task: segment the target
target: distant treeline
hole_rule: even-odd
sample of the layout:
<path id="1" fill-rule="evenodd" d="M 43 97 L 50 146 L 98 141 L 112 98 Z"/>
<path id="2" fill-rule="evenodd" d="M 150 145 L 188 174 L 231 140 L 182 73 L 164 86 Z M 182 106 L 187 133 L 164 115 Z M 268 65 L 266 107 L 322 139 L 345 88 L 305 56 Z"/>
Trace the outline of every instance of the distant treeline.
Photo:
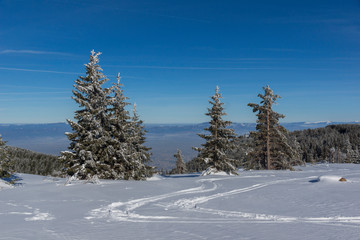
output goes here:
<path id="1" fill-rule="evenodd" d="M 332 163 L 360 163 L 360 155 L 359 151 L 360 147 L 360 125 L 354 124 L 344 124 L 340 125 L 330 125 L 324 128 L 311 129 L 300 131 L 295 131 L 290 134 L 296 139 L 300 146 L 303 161 L 311 163 L 322 161 L 326 161 Z"/>
<path id="2" fill-rule="evenodd" d="M 295 142 L 303 163 L 313 163 L 326 161 L 332 163 L 360 163 L 360 124 L 342 124 L 340 125 L 330 125 L 323 128 L 311 129 L 289 132 L 289 138 Z M 62 165 L 57 156 L 49 155 L 35 152 L 15 147 L 7 146 L 8 156 L 15 161 L 15 172 L 42 175 L 56 175 L 60 172 Z M 233 151 L 228 153 L 231 157 L 235 159 L 237 167 L 242 167 L 246 161 L 247 153 L 250 152 L 252 144 L 251 143 L 252 139 L 248 135 L 240 136 L 235 139 L 236 147 Z M 207 165 L 194 159 L 186 163 L 187 172 L 198 172 L 206 169 Z"/>
<path id="3" fill-rule="evenodd" d="M 62 165 L 57 156 L 50 155 L 39 153 L 24 149 L 10 146 L 6 146 L 7 153 L 9 158 L 13 160 L 14 164 L 14 168 L 15 172 L 19 173 L 23 173 L 41 175 L 47 176 L 50 175 L 54 176 L 58 175 L 62 167 Z"/>
<path id="4" fill-rule="evenodd" d="M 318 162 L 341 163 L 360 163 L 360 124 L 342 124 L 338 125 L 330 125 L 323 128 L 311 129 L 289 132 L 288 137 L 292 142 L 301 157 L 302 163 L 314 163 Z M 227 153 L 231 158 L 235 159 L 236 167 L 243 167 L 245 162 L 247 161 L 248 154 L 251 150 L 252 146 L 252 139 L 247 135 L 240 136 L 235 139 L 236 148 L 232 151 Z M 207 166 L 204 162 L 198 162 L 196 158 L 186 163 L 186 166 L 189 172 L 197 172 L 205 170 Z"/>

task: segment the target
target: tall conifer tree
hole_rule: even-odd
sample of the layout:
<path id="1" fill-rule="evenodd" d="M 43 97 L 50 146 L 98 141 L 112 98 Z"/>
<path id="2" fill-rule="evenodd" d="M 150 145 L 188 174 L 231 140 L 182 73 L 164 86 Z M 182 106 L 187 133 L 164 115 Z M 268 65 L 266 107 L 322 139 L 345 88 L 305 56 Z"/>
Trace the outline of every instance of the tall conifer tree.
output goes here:
<path id="1" fill-rule="evenodd" d="M 260 104 L 250 103 L 247 105 L 253 108 L 253 112 L 257 112 L 257 120 L 256 131 L 251 132 L 250 136 L 254 141 L 253 149 L 249 154 L 246 164 L 249 169 L 291 169 L 291 162 L 299 157 L 290 145 L 287 136 L 287 130 L 279 124 L 279 119 L 284 118 L 285 116 L 274 111 L 272 108 L 276 101 L 280 96 L 273 93 L 269 86 L 263 87 L 264 93 L 257 96 L 262 99 L 261 100 Z"/>
<path id="2" fill-rule="evenodd" d="M 113 177 L 113 179 L 124 179 L 126 174 L 126 166 L 130 164 L 131 159 L 131 147 L 129 143 L 128 143 L 130 127 L 131 127 L 129 112 L 126 110 L 126 106 L 131 104 L 125 101 L 129 98 L 124 96 L 123 91 L 121 87 L 123 86 L 120 82 L 120 74 L 118 74 L 117 83 L 113 86 L 112 90 L 113 96 L 110 98 L 109 103 L 110 107 L 108 112 L 110 120 L 110 134 L 111 136 L 109 144 L 109 149 L 111 149 L 112 160 L 110 164 Z"/>
<path id="3" fill-rule="evenodd" d="M 146 163 L 150 162 L 150 158 L 151 154 L 150 152 L 151 148 L 144 146 L 146 138 L 145 136 L 146 132 L 143 125 L 143 121 L 139 117 L 136 110 L 136 102 L 133 108 L 133 115 L 131 119 L 129 131 L 129 139 L 128 137 L 129 148 L 131 156 L 131 160 L 127 168 L 127 178 L 138 180 L 142 180 L 152 175 L 152 168 L 146 165 Z"/>
<path id="4" fill-rule="evenodd" d="M 204 129 L 210 133 L 209 135 L 201 134 L 197 134 L 202 138 L 206 140 L 202 148 L 193 148 L 199 152 L 198 156 L 198 160 L 206 163 L 209 167 L 207 173 L 222 171 L 229 173 L 236 173 L 236 168 L 234 164 L 234 160 L 229 158 L 227 155 L 228 151 L 234 148 L 233 141 L 235 137 L 234 129 L 228 128 L 232 122 L 223 120 L 222 117 L 227 114 L 224 111 L 223 104 L 220 100 L 222 97 L 219 91 L 219 87 L 217 87 L 215 95 L 212 96 L 209 102 L 212 106 L 205 115 L 209 116 L 211 119 L 209 127 Z"/>
<path id="5" fill-rule="evenodd" d="M 104 88 L 101 86 L 109 80 L 103 74 L 100 66 L 98 56 L 102 53 L 97 53 L 91 51 L 89 63 L 85 65 L 86 69 L 86 76 L 81 76 L 75 82 L 73 94 L 73 98 L 79 105 L 81 109 L 76 111 L 74 117 L 76 121 L 68 120 L 67 121 L 74 131 L 66 134 L 71 143 L 69 148 L 71 151 L 62 152 L 62 157 L 65 162 L 68 174 L 79 179 L 90 179 L 94 177 L 105 178 L 112 178 L 109 174 L 110 170 L 110 165 L 112 154 L 111 145 L 108 144 L 111 137 L 108 129 L 110 125 L 107 111 L 108 101 L 111 88 Z"/>

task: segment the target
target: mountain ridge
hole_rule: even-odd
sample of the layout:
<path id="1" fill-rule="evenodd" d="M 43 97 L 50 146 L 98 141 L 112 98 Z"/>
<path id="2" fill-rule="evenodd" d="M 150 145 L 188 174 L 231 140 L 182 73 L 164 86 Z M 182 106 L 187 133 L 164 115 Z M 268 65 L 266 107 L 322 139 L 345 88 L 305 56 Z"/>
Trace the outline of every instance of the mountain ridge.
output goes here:
<path id="1" fill-rule="evenodd" d="M 147 140 L 146 145 L 152 148 L 152 165 L 159 168 L 170 169 L 175 165 L 175 159 L 172 155 L 179 149 L 183 152 L 185 162 L 190 160 L 198 153 L 191 148 L 200 145 L 204 142 L 196 133 L 205 133 L 204 128 L 208 126 L 207 122 L 203 123 L 189 124 L 145 124 L 145 128 L 147 132 L 146 136 Z M 66 122 L 62 123 L 16 124 L 0 124 L 0 133 L 9 146 L 13 146 L 22 148 L 45 154 L 59 155 L 61 151 L 65 151 L 70 144 L 64 132 L 71 132 L 71 128 Z M 319 122 L 298 122 L 282 123 L 282 125 L 290 131 L 325 127 L 325 126 L 337 124 L 360 124 L 360 121 L 344 122 L 338 122 L 323 121 Z M 256 123 L 232 123 L 232 127 L 238 135 L 243 135 L 256 129 Z"/>

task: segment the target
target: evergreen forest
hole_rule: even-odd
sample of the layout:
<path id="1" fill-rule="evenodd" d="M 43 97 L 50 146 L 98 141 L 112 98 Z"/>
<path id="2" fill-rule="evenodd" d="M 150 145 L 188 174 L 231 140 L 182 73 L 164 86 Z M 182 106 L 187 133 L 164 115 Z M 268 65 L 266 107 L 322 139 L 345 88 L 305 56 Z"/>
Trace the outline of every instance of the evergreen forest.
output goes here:
<path id="1" fill-rule="evenodd" d="M 99 179 L 145 180 L 158 170 L 149 166 L 151 155 L 151 148 L 145 146 L 146 140 L 146 132 L 144 124 L 137 112 L 135 103 L 132 111 L 128 111 L 129 102 L 123 91 L 123 86 L 120 82 L 120 74 L 110 88 L 103 85 L 110 80 L 102 72 L 99 62 L 99 53 L 92 51 L 89 58 L 89 63 L 85 65 L 85 75 L 75 80 L 73 95 L 73 100 L 77 103 L 79 108 L 74 112 L 74 120 L 67 120 L 73 131 L 65 133 L 70 142 L 68 150 L 62 152 L 60 157 L 42 154 L 19 148 L 7 146 L 5 141 L 0 136 L 0 178 L 9 178 L 13 172 L 68 177 L 69 181 L 78 180 L 84 180 L 95 182 Z M 219 172 L 225 172 L 229 174 L 237 174 L 237 168 L 260 170 L 294 170 L 294 166 L 320 162 L 337 163 L 360 163 L 360 125 L 354 124 L 331 125 L 321 128 L 290 132 L 279 123 L 280 119 L 284 119 L 285 115 L 274 111 L 273 107 L 281 97 L 275 94 L 269 86 L 265 86 L 259 96 L 259 103 L 249 103 L 248 105 L 257 116 L 256 130 L 242 136 L 237 136 L 231 126 L 232 122 L 222 119 L 226 114 L 219 87 L 216 87 L 215 93 L 208 102 L 210 106 L 205 113 L 209 120 L 208 125 L 198 136 L 203 139 L 202 147 L 192 147 L 199 154 L 194 158 L 185 164 L 180 149 L 175 153 L 176 165 L 169 173 L 173 174 L 181 174 L 193 172 L 202 172 L 208 174 Z"/>

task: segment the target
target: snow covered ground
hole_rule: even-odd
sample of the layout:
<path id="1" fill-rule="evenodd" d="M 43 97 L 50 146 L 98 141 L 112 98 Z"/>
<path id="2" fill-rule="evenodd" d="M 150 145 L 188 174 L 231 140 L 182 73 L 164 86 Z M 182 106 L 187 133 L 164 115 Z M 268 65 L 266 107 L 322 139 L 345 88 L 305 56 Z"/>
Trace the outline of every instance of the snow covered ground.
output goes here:
<path id="1" fill-rule="evenodd" d="M 44 178 L 40 176 L 20 174 L 22 185 L 11 188 L 0 181 L 0 239 L 68 239 L 75 240 L 85 239 L 247 239 L 360 239 L 360 165 L 343 164 L 321 165 L 302 167 L 300 171 L 239 171 L 239 176 L 213 175 L 207 176 L 191 175 L 164 177 L 156 176 L 148 181 L 137 182 L 133 181 L 102 181 L 100 185 L 76 183 L 65 187 L 65 179 Z M 346 182 L 336 181 L 342 177 L 347 178 Z"/>

